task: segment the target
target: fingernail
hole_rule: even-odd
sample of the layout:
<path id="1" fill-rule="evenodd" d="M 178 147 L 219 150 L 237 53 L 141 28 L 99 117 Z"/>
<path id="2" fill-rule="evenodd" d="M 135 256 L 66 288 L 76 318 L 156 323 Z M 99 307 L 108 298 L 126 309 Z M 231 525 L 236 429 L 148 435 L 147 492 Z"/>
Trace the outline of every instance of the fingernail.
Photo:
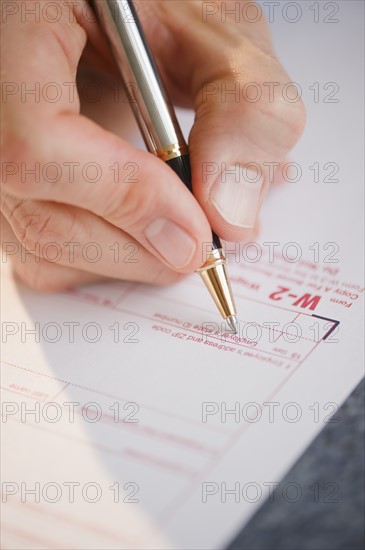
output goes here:
<path id="1" fill-rule="evenodd" d="M 232 166 L 220 173 L 213 187 L 210 198 L 216 208 L 225 220 L 230 224 L 245 228 L 249 228 L 254 226 L 256 220 L 259 201 L 264 178 L 255 171 L 247 169 L 237 164 Z"/>
<path id="2" fill-rule="evenodd" d="M 145 235 L 149 242 L 164 259 L 172 266 L 176 268 L 181 268 L 188 264 L 196 251 L 196 242 L 188 233 L 179 226 L 169 220 L 164 218 L 160 218 L 152 222 L 145 230 Z"/>

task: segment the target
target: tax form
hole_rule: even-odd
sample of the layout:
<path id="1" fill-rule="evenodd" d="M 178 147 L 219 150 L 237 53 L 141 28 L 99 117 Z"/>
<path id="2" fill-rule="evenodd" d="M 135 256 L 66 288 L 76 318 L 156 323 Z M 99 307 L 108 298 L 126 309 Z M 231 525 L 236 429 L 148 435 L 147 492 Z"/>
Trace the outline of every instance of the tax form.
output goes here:
<path id="1" fill-rule="evenodd" d="M 238 313 L 239 328 L 237 336 L 227 331 L 199 278 L 193 275 L 177 285 L 165 289 L 118 281 L 74 289 L 53 296 L 36 294 L 14 281 L 5 257 L 2 272 L 2 350 L 1 373 L 2 399 L 2 547 L 8 549 L 65 548 L 76 549 L 191 549 L 224 548 L 267 498 L 274 498 L 274 488 L 363 376 L 363 297 L 361 229 L 363 195 L 361 158 L 363 145 L 360 121 L 362 83 L 351 64 L 339 65 L 333 61 L 355 45 L 348 37 L 360 36 L 361 17 L 356 16 L 356 4 L 340 12 L 340 23 L 335 30 L 323 24 L 311 25 L 312 38 L 318 64 L 306 68 L 305 31 L 296 40 L 296 59 L 286 50 L 282 35 L 292 41 L 299 24 L 289 28 L 285 21 L 273 25 L 283 62 L 292 69 L 301 85 L 308 112 L 308 130 L 291 157 L 301 171 L 301 178 L 272 189 L 262 212 L 262 232 L 256 244 L 228 243 L 226 249 Z M 335 81 L 340 88 L 339 103 L 316 102 L 314 93 L 322 94 L 325 83 Z M 311 489 L 294 484 L 282 489 L 290 501 Z M 317 47 L 324 38 L 332 42 L 331 52 Z M 188 130 L 192 115 L 180 112 Z M 344 142 L 343 136 L 351 136 L 351 146 Z M 321 487 L 320 498 L 329 497 Z"/>

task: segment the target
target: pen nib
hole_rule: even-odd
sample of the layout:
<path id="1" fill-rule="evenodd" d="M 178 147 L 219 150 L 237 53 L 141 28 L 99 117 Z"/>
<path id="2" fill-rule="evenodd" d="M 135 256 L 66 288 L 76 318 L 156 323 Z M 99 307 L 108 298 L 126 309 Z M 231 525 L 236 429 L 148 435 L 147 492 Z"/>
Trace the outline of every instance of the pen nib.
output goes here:
<path id="1" fill-rule="evenodd" d="M 227 323 L 231 329 L 236 335 L 237 333 L 237 320 L 235 316 L 233 315 L 230 316 L 226 318 Z"/>

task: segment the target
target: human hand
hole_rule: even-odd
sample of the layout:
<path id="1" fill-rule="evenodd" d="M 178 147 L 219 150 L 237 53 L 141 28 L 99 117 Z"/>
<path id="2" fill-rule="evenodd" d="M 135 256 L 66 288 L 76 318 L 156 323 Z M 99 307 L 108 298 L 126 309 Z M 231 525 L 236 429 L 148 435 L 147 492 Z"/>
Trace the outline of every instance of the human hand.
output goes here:
<path id="1" fill-rule="evenodd" d="M 281 92 L 290 79 L 273 53 L 267 26 L 263 18 L 253 23 L 227 16 L 227 23 L 222 22 L 222 4 L 227 9 L 236 2 L 171 2 L 161 1 L 138 2 L 137 11 L 174 103 L 195 109 L 196 119 L 189 140 L 195 199 L 170 168 L 149 153 L 138 150 L 109 130 L 100 113 L 87 117 L 80 113 L 91 110 L 76 97 L 70 102 L 70 94 L 63 93 L 56 101 L 50 101 L 43 91 L 68 90 L 83 70 L 99 71 L 107 82 L 116 77 L 106 42 L 85 1 L 60 3 L 57 9 L 45 0 L 11 3 L 15 11 L 3 17 L 3 79 L 5 92 L 2 117 L 3 169 L 1 203 L 4 248 L 12 254 L 15 272 L 29 285 L 40 290 L 57 290 L 107 277 L 167 285 L 202 265 L 203 244 L 211 241 L 210 225 L 224 240 L 241 241 L 251 237 L 257 223 L 257 215 L 269 185 L 273 167 L 282 161 L 302 133 L 305 118 L 302 102 L 287 102 Z M 99 166 L 101 176 L 93 182 L 84 169 L 93 162 Z M 249 83 L 256 83 L 263 94 L 258 101 L 251 101 Z M 138 261 L 116 261 L 116 246 L 126 256 Z M 24 86 L 40 91 L 39 95 L 21 94 Z M 122 167 L 122 177 L 115 180 L 114 163 Z M 38 22 L 29 12 L 37 6 L 40 14 Z M 87 252 L 89 243 L 96 243 L 90 259 Z M 272 99 L 268 82 L 275 83 L 275 95 Z M 137 167 L 137 178 L 132 177 L 128 166 Z M 210 13 L 204 11 L 207 4 L 214 6 Z M 52 242 L 56 256 L 50 261 Z M 124 117 L 118 104 L 116 116 Z"/>

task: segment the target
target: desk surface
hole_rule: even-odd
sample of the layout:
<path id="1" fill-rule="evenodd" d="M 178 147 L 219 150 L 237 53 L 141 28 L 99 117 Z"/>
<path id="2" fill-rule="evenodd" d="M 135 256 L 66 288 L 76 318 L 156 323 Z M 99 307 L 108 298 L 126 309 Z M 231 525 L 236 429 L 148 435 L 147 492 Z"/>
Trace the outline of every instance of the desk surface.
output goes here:
<path id="1" fill-rule="evenodd" d="M 364 379 L 358 386 L 333 418 L 334 422 L 327 425 L 282 481 L 273 497 L 273 502 L 266 501 L 249 523 L 238 535 L 229 547 L 229 550 L 293 550 L 361 550 L 364 546 L 365 517 L 364 496 L 364 420 L 365 416 L 364 403 L 365 384 Z M 290 483 L 294 483 L 302 489 L 302 495 L 297 502 L 290 502 L 282 498 L 281 488 Z M 319 493 L 314 488 L 318 483 Z"/>

